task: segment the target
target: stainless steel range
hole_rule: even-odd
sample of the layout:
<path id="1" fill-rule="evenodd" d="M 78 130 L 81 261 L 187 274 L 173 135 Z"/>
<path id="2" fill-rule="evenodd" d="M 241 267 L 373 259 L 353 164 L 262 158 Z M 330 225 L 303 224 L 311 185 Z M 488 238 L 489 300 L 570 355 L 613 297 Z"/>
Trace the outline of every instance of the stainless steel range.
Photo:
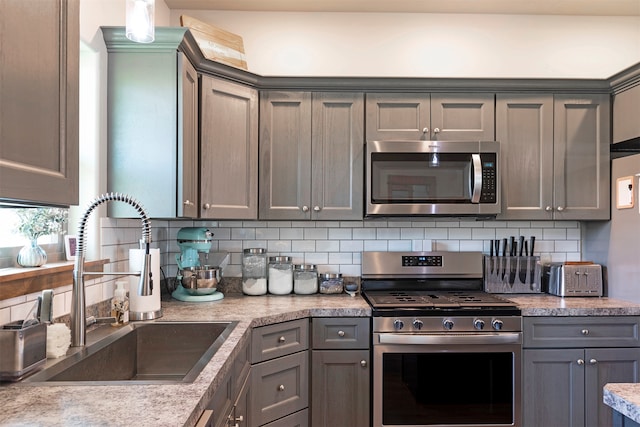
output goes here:
<path id="1" fill-rule="evenodd" d="M 499 296 L 483 292 L 483 255 L 479 252 L 363 252 L 362 257 L 362 293 L 373 309 L 373 426 L 380 426 L 521 426 L 521 384 L 522 320 L 520 311 L 514 303 Z"/>

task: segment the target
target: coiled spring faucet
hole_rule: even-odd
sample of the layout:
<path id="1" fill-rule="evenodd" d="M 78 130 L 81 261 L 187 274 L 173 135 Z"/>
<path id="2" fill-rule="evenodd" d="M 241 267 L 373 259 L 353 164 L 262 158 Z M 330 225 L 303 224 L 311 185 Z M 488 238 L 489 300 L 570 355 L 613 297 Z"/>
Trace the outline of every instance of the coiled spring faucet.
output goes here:
<path id="1" fill-rule="evenodd" d="M 84 277 L 91 274 L 102 275 L 129 275 L 140 276 L 137 293 L 142 296 L 152 295 L 153 283 L 151 268 L 151 257 L 150 253 L 151 233 L 150 221 L 141 204 L 135 199 L 128 195 L 117 193 L 108 193 L 100 196 L 90 203 L 80 221 L 78 232 L 73 275 L 72 303 L 70 312 L 71 334 L 71 347 L 83 347 L 86 342 L 85 290 Z M 140 272 L 104 272 L 94 273 L 84 272 L 85 244 L 84 238 L 87 221 L 90 215 L 97 206 L 110 201 L 118 201 L 127 203 L 134 207 L 142 220 L 142 237 L 139 244 L 144 251 L 144 261 Z"/>

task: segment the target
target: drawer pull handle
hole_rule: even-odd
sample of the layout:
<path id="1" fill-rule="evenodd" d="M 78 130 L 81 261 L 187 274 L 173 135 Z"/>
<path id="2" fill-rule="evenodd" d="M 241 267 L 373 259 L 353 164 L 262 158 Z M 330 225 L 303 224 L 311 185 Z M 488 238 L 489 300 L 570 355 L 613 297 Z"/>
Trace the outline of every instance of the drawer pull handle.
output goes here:
<path id="1" fill-rule="evenodd" d="M 363 368 L 367 366 L 367 361 L 365 360 L 361 360 L 360 364 Z"/>
<path id="2" fill-rule="evenodd" d="M 343 337 L 345 336 L 345 332 L 341 330 L 339 331 L 337 332 L 339 333 L 337 333 L 339 337 Z"/>
<path id="3" fill-rule="evenodd" d="M 281 343 L 285 343 L 286 339 L 284 336 L 280 336 L 278 339 L 278 342 Z"/>
<path id="4" fill-rule="evenodd" d="M 585 363 L 583 359 L 578 359 L 577 362 L 578 365 L 584 365 L 584 363 Z"/>
<path id="5" fill-rule="evenodd" d="M 584 329 L 581 331 L 582 335 L 589 335 L 589 331 L 588 329 Z"/>
<path id="6" fill-rule="evenodd" d="M 281 383 L 278 387 L 278 391 L 283 391 L 285 390 L 285 386 L 282 384 Z"/>
<path id="7" fill-rule="evenodd" d="M 597 364 L 597 360 L 595 359 L 590 359 L 589 363 L 592 365 Z"/>

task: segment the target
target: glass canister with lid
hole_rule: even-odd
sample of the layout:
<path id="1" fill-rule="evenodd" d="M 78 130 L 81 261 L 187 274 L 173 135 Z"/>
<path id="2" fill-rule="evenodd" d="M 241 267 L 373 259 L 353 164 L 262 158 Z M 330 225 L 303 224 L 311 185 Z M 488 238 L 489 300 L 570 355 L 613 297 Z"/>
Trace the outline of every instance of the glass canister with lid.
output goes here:
<path id="1" fill-rule="evenodd" d="M 318 293 L 318 279 L 317 266 L 313 264 L 298 264 L 294 266 L 294 290 L 295 294 L 306 295 Z"/>
<path id="2" fill-rule="evenodd" d="M 342 274 L 334 273 L 326 273 L 320 275 L 319 286 L 319 292 L 322 294 L 338 294 L 343 292 L 344 288 L 344 284 Z"/>
<path id="3" fill-rule="evenodd" d="M 263 295 L 267 293 L 267 263 L 266 250 L 263 248 L 251 248 L 243 250 L 242 269 L 242 290 L 245 295 Z"/>
<path id="4" fill-rule="evenodd" d="M 293 290 L 293 266 L 291 261 L 291 257 L 285 256 L 275 256 L 273 257 L 269 257 L 268 278 L 268 289 L 269 293 L 277 295 L 283 295 L 290 294 Z"/>

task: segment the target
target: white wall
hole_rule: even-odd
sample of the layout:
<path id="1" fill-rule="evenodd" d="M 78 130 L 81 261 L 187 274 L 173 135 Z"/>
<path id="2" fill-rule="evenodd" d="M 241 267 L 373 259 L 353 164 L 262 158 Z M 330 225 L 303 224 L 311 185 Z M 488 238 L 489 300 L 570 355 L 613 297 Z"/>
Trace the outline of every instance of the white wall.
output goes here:
<path id="1" fill-rule="evenodd" d="M 249 70 L 262 75 L 410 77 L 553 78 L 606 78 L 640 61 L 640 17 L 426 14 L 247 12 L 218 11 L 172 10 L 171 25 L 178 26 L 180 14 L 188 15 L 237 34 L 243 37 Z"/>

